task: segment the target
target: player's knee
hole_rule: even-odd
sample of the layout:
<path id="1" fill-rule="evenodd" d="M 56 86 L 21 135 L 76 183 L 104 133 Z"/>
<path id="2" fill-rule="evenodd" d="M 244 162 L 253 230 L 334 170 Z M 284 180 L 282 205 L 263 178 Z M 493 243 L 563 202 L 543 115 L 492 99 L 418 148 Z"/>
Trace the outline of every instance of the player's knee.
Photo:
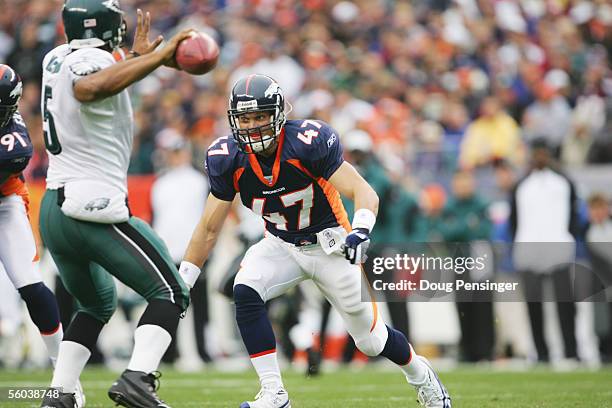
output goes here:
<path id="1" fill-rule="evenodd" d="M 96 304 L 85 305 L 81 304 L 79 310 L 90 315 L 96 319 L 106 324 L 110 319 L 114 313 L 117 307 L 117 300 L 116 296 L 112 298 Z"/>
<path id="2" fill-rule="evenodd" d="M 18 289 L 18 291 L 22 299 L 28 304 L 35 302 L 42 297 L 46 298 L 47 292 L 51 293 L 51 296 L 53 296 L 49 289 L 41 282 L 36 283 L 24 286 Z"/>
<path id="3" fill-rule="evenodd" d="M 236 319 L 239 324 L 245 322 L 253 321 L 258 318 L 263 314 L 265 314 L 265 304 L 260 295 L 252 288 L 243 284 L 238 284 L 234 286 L 234 292 L 233 292 L 236 311 Z"/>
<path id="4" fill-rule="evenodd" d="M 383 350 L 388 338 L 388 333 L 386 325 L 382 321 L 381 319 L 378 319 L 375 327 L 364 336 L 359 338 L 355 338 L 355 344 L 360 351 L 368 356 L 378 356 Z"/>
<path id="5" fill-rule="evenodd" d="M 60 323 L 59 312 L 56 300 L 50 289 L 41 282 L 39 282 L 22 287 L 18 289 L 21 297 L 25 302 L 32 320 L 41 332 L 52 332 L 56 330 Z"/>
<path id="6" fill-rule="evenodd" d="M 376 356 L 380 354 L 384 348 L 385 342 L 378 336 L 372 334 L 362 339 L 356 340 L 355 339 L 355 343 L 358 349 L 364 354 L 371 357 Z"/>
<path id="7" fill-rule="evenodd" d="M 149 303 L 155 300 L 164 301 L 168 301 L 177 305 L 181 310 L 182 313 L 188 308 L 190 300 L 189 294 L 189 290 L 180 277 L 173 283 L 168 286 L 161 284 L 154 290 L 144 295 L 145 298 Z"/>

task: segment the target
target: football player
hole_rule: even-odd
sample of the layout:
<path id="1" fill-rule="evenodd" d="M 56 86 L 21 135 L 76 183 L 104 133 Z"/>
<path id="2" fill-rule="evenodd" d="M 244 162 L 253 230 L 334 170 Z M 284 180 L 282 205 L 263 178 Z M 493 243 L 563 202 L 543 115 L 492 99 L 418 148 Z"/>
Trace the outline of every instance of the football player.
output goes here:
<path id="1" fill-rule="evenodd" d="M 218 138 L 208 150 L 206 164 L 211 190 L 202 218 L 195 230 L 179 271 L 188 286 L 192 285 L 215 242 L 236 193 L 240 195 L 241 202 L 265 220 L 266 236 L 247 251 L 234 282 L 234 296 L 237 323 L 243 340 L 261 384 L 261 390 L 253 401 L 243 402 L 240 408 L 287 408 L 292 405 L 283 384 L 277 360 L 275 339 L 264 303 L 283 293 L 303 280 L 311 279 L 341 315 L 358 348 L 368 356 L 382 355 L 397 364 L 417 391 L 419 401 L 428 408 L 451 407 L 448 393 L 427 361 L 416 354 L 402 333 L 385 325 L 374 301 L 362 302 L 362 289 L 367 290 L 360 265 L 365 259 L 371 231 L 375 224 L 378 201 L 376 193 L 348 162 L 343 161 L 339 135 L 325 122 L 314 120 L 287 120 L 282 90 L 274 80 L 264 75 L 251 75 L 236 82 L 231 91 L 228 114 L 232 135 Z M 354 200 L 356 210 L 351 225 L 340 200 L 340 193 Z"/>
<path id="2" fill-rule="evenodd" d="M 145 222 L 131 215 L 127 203 L 127 170 L 133 139 L 133 115 L 127 87 L 163 65 L 175 67 L 174 55 L 179 42 L 190 35 L 190 30 L 181 31 L 156 51 L 163 38 L 149 42 L 150 15 L 139 11 L 133 48 L 127 59 L 117 63 L 112 54 L 121 44 L 125 29 L 124 16 L 117 0 L 66 0 L 62 15 L 67 42 L 50 51 L 44 58 L 41 105 L 45 143 L 49 157 L 47 188 L 41 204 L 40 227 L 42 238 L 58 267 L 63 283 L 78 302 L 78 309 L 60 344 L 58 358 L 51 385 L 60 392 L 49 393 L 42 401 L 42 407 L 73 407 L 76 381 L 85 366 L 102 328 L 114 312 L 117 302 L 113 275 L 149 301 L 134 333 L 134 350 L 127 368 L 109 390 L 109 397 L 118 404 L 128 407 L 168 407 L 156 394 L 159 362 L 176 330 L 180 315 L 188 305 L 188 292 L 163 242 Z"/>
<path id="3" fill-rule="evenodd" d="M 22 173 L 28 164 L 32 155 L 33 149 L 26 126 L 18 111 L 18 102 L 22 94 L 22 83 L 20 77 L 10 66 L 0 64 L 0 260 L 13 284 L 26 304 L 31 318 L 39 330 L 53 365 L 56 363 L 59 347 L 63 334 L 57 302 L 51 290 L 42 282 L 36 245 L 29 221 L 28 214 L 29 197 Z M 75 390 L 77 405 L 81 408 L 85 403 L 80 384 L 77 381 Z"/>

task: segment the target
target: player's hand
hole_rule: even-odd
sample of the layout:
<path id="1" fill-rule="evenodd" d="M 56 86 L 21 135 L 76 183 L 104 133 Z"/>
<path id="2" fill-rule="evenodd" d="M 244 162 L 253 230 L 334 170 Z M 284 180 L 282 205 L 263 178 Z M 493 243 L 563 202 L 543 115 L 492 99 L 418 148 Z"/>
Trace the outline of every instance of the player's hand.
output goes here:
<path id="1" fill-rule="evenodd" d="M 151 16 L 149 12 L 143 13 L 142 9 L 137 9 L 137 22 L 132 51 L 140 55 L 148 54 L 149 53 L 156 49 L 163 40 L 163 38 L 160 34 L 153 42 L 149 42 L 149 36 L 151 20 Z"/>
<path id="2" fill-rule="evenodd" d="M 356 228 L 346 237 L 343 249 L 344 254 L 346 259 L 350 261 L 351 264 L 359 264 L 364 263 L 367 259 L 366 253 L 370 242 L 369 231 L 365 228 Z"/>
<path id="3" fill-rule="evenodd" d="M 159 52 L 161 53 L 163 58 L 162 62 L 164 66 L 173 67 L 171 68 L 179 69 L 175 59 L 176 50 L 180 42 L 185 39 L 192 35 L 193 29 L 185 29 L 174 35 Z"/>

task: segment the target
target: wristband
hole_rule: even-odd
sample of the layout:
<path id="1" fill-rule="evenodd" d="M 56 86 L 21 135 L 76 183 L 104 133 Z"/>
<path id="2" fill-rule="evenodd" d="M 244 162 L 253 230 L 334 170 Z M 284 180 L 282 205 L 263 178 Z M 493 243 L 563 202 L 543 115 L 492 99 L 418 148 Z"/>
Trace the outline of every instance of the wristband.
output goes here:
<path id="1" fill-rule="evenodd" d="M 127 53 L 130 55 L 132 55 L 135 59 L 135 57 L 139 57 L 141 54 L 133 50 L 131 50 Z"/>
<path id="2" fill-rule="evenodd" d="M 368 209 L 362 208 L 355 211 L 352 223 L 352 229 L 360 228 L 364 228 L 371 232 L 374 226 L 376 221 L 376 217 L 374 213 Z"/>
<path id="3" fill-rule="evenodd" d="M 194 264 L 187 261 L 182 261 L 179 268 L 179 274 L 183 280 L 186 285 L 191 289 L 195 284 L 201 272 L 200 268 Z"/>

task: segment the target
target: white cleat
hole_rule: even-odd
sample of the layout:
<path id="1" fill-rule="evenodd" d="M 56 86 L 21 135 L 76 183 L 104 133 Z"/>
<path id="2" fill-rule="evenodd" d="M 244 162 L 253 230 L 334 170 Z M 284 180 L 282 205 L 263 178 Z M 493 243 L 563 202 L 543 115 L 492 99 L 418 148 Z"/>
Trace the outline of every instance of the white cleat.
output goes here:
<path id="1" fill-rule="evenodd" d="M 77 382 L 74 395 L 75 396 L 76 404 L 76 408 L 84 408 L 86 404 L 86 398 L 81 384 L 79 380 Z"/>
<path id="2" fill-rule="evenodd" d="M 446 389 L 440 380 L 427 359 L 421 356 L 417 356 L 420 360 L 427 368 L 427 374 L 425 380 L 419 384 L 410 383 L 417 391 L 417 400 L 421 406 L 428 408 L 451 408 L 451 399 Z"/>
<path id="3" fill-rule="evenodd" d="M 239 408 L 291 408 L 291 403 L 289 399 L 288 394 L 283 387 L 268 387 L 264 386 L 256 396 L 254 401 L 243 402 Z"/>

